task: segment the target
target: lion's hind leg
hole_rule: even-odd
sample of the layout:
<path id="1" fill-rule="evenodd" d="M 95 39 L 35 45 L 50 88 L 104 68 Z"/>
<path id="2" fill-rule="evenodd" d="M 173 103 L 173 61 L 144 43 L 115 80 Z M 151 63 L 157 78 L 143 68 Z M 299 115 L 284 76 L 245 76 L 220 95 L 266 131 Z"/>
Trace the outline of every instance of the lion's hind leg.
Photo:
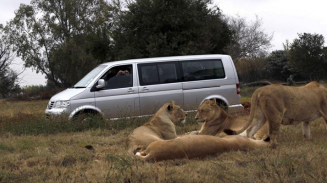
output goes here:
<path id="1" fill-rule="evenodd" d="M 282 116 L 276 115 L 272 115 L 267 118 L 269 126 L 269 135 L 271 144 L 271 148 L 272 147 L 274 148 L 277 144 L 277 136 L 279 132 L 280 125 L 282 120 Z"/>
<path id="2" fill-rule="evenodd" d="M 245 131 L 241 134 L 240 135 L 246 136 L 250 138 L 254 139 L 254 136 L 258 131 L 265 123 L 266 122 L 266 118 L 264 117 L 260 119 L 255 118 L 252 125 Z"/>
<path id="3" fill-rule="evenodd" d="M 246 131 L 241 134 L 241 135 L 249 137 L 250 138 L 254 139 L 254 136 L 258 131 L 266 122 L 266 118 L 263 112 L 260 108 L 258 108 L 255 115 L 251 125 Z M 245 132 L 245 135 L 244 134 Z"/>

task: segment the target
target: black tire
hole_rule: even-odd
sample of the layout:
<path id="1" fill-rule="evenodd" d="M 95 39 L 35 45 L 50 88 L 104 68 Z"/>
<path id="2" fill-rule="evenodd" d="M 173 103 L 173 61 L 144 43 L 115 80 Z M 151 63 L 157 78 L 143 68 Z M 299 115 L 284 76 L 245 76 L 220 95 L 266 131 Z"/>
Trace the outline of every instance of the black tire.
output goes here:
<path id="1" fill-rule="evenodd" d="M 102 120 L 103 119 L 101 115 L 98 113 L 94 111 L 82 111 L 84 112 L 80 112 L 74 116 L 72 120 L 75 122 L 84 123 L 88 122 L 89 121 L 98 120 L 98 118 Z"/>
<path id="2" fill-rule="evenodd" d="M 224 101 L 216 99 L 216 101 L 217 105 L 223 109 L 224 111 L 228 112 L 228 107 L 226 103 Z"/>

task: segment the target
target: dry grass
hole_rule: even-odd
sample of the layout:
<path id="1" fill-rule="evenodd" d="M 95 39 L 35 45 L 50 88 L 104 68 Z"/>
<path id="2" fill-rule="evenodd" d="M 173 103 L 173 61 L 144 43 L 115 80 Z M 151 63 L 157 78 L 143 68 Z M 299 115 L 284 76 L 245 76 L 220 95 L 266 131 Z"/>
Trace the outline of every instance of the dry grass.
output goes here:
<path id="1" fill-rule="evenodd" d="M 28 114 L 36 116 L 43 116 L 45 115 L 44 112 L 47 105 L 48 101 L 43 100 L 41 101 L 25 101 L 15 102 L 3 100 L 0 99 L 0 114 L 1 118 L 4 117 L 13 117 L 18 115 L 16 114 L 24 114 L 28 115 Z"/>
<path id="2" fill-rule="evenodd" d="M 327 163 L 326 124 L 320 119 L 310 124 L 313 140 L 306 140 L 302 138 L 301 126 L 282 126 L 278 139 L 279 143 L 277 149 L 259 149 L 248 152 L 234 152 L 224 153 L 215 157 L 208 157 L 204 159 L 186 160 L 187 159 L 166 161 L 154 163 L 146 163 L 128 155 L 125 149 L 125 140 L 128 134 L 136 127 L 144 123 L 147 118 L 130 121 L 122 120 L 94 128 L 85 128 L 78 131 L 66 130 L 40 132 L 35 134 L 32 130 L 28 130 L 24 133 L 2 129 L 0 136 L 0 182 L 327 182 Z M 1 113 L 0 130 L 3 123 L 9 123 L 3 119 L 9 120 L 16 119 L 14 123 L 22 123 L 27 126 L 35 121 L 39 124 L 44 121 L 43 114 L 47 101 L 16 103 L 5 103 L 5 109 L 2 104 L 0 108 Z M 195 123 L 193 116 L 189 115 L 188 124 L 176 124 L 178 135 L 186 132 L 199 129 L 199 125 Z M 84 146 L 90 144 L 94 146 L 96 150 L 88 150 Z M 57 128 L 54 123 L 47 123 Z M 2 110 L 8 110 L 4 114 Z"/>

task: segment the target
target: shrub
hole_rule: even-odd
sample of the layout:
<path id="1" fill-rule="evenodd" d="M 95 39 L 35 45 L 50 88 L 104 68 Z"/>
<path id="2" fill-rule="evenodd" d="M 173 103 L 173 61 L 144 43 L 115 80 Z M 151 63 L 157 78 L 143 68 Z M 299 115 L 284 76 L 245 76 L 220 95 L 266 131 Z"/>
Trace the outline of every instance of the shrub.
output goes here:
<path id="1" fill-rule="evenodd" d="M 33 86 L 28 86 L 24 88 L 20 88 L 17 93 L 13 94 L 10 99 L 13 100 L 40 100 L 49 99 L 55 94 L 65 89 L 61 88 L 59 88 L 50 86 L 38 85 L 31 85 Z"/>
<path id="2" fill-rule="evenodd" d="M 264 79 L 265 77 L 265 73 L 263 69 L 266 63 L 266 60 L 263 58 L 250 58 L 248 59 L 242 59 L 236 62 L 235 65 L 235 66 L 237 70 L 240 82 L 252 82 Z"/>

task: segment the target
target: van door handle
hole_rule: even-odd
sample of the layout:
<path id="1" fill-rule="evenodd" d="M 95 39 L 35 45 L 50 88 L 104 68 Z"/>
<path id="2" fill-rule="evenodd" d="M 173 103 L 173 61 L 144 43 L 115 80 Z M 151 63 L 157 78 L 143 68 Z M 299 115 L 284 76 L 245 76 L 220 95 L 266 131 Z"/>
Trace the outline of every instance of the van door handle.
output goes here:
<path id="1" fill-rule="evenodd" d="M 150 88 L 144 87 L 143 86 L 143 91 L 148 91 L 149 89 Z"/>
<path id="2" fill-rule="evenodd" d="M 135 89 L 134 91 L 132 88 L 129 88 L 127 92 L 130 93 L 134 93 Z"/>

